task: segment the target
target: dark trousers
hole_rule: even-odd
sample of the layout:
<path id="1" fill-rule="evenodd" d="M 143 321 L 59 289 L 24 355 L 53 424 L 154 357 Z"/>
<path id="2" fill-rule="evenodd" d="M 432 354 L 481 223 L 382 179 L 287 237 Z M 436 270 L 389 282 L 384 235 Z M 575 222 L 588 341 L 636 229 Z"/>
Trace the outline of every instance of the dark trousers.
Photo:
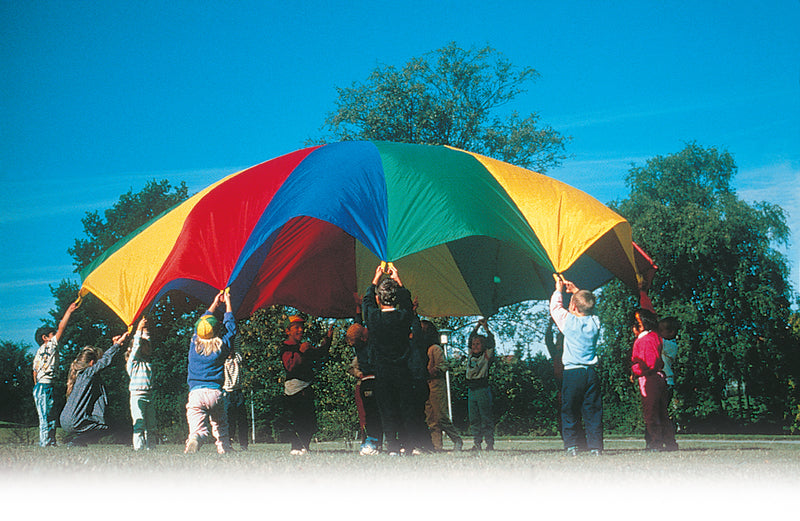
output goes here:
<path id="1" fill-rule="evenodd" d="M 314 392 L 312 387 L 309 386 L 294 395 L 289 395 L 285 396 L 287 410 L 289 414 L 290 427 L 292 431 L 291 444 L 291 449 L 308 449 L 312 438 L 317 429 L 317 423 L 314 402 Z"/>
<path id="2" fill-rule="evenodd" d="M 362 442 L 366 441 L 366 438 L 373 438 L 377 440 L 379 447 L 382 442 L 383 432 L 380 413 L 375 392 L 376 379 L 372 378 L 368 378 L 359 382 L 356 386 L 356 394 L 362 432 L 361 437 Z"/>
<path id="3" fill-rule="evenodd" d="M 562 406 L 561 410 L 562 424 L 562 437 L 565 448 L 582 446 L 584 441 L 580 428 L 583 420 L 585 435 L 585 443 L 588 449 L 603 450 L 603 418 L 601 389 L 599 377 L 593 367 L 583 367 L 564 370 L 562 384 Z"/>
<path id="4" fill-rule="evenodd" d="M 643 416 L 645 423 L 645 432 L 646 448 L 658 450 L 666 449 L 671 450 L 677 449 L 673 425 L 668 415 L 668 398 L 669 394 L 665 378 L 659 373 L 645 376 L 644 388 L 640 394 Z"/>
<path id="5" fill-rule="evenodd" d="M 410 436 L 413 446 L 424 451 L 432 451 L 434 449 L 426 420 L 426 403 L 429 397 L 429 388 L 427 380 L 417 379 L 412 379 L 412 401 L 411 405 L 412 409 L 412 419 Z"/>
<path id="6" fill-rule="evenodd" d="M 244 394 L 240 388 L 227 393 L 227 408 L 229 431 L 229 435 L 232 442 L 238 433 L 238 440 L 241 448 L 246 449 L 248 446 L 248 432 L 247 417 Z"/>
<path id="7" fill-rule="evenodd" d="M 411 438 L 414 420 L 412 402 L 412 388 L 410 375 L 407 370 L 401 367 L 393 367 L 376 371 L 376 385 L 375 390 L 380 412 L 386 448 L 387 452 L 399 452 L 401 447 L 406 447 L 408 451 L 412 450 L 414 444 Z"/>

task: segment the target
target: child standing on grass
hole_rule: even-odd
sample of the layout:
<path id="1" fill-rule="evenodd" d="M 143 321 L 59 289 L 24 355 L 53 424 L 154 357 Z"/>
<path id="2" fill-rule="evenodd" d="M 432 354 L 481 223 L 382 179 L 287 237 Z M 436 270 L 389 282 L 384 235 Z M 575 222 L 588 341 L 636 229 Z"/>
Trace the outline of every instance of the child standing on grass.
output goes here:
<path id="1" fill-rule="evenodd" d="M 230 442 L 226 406 L 222 388 L 224 383 L 224 363 L 232 348 L 232 341 L 236 333 L 236 326 L 232 311 L 230 291 L 223 291 L 218 294 L 208 309 L 196 323 L 196 332 L 192 339 L 188 354 L 188 374 L 187 381 L 190 389 L 186 406 L 189 435 L 186 442 L 185 453 L 195 453 L 209 437 L 209 422 L 218 453 L 223 454 L 230 451 Z M 216 308 L 224 301 L 226 310 L 222 319 L 226 332 L 221 338 L 215 334 L 218 322 L 214 315 Z"/>
<path id="2" fill-rule="evenodd" d="M 658 321 L 658 332 L 662 340 L 663 347 L 662 352 L 663 369 L 666 376 L 667 390 L 666 402 L 668 407 L 671 403 L 674 392 L 674 372 L 678 349 L 677 343 L 675 341 L 680 325 L 677 317 L 666 317 Z"/>
<path id="3" fill-rule="evenodd" d="M 152 352 L 149 335 L 146 324 L 146 319 L 142 318 L 139 323 L 130 348 L 126 354 L 126 370 L 130 378 L 129 388 L 130 398 L 130 409 L 133 428 L 132 442 L 134 450 L 151 449 L 155 444 L 155 432 L 156 426 L 155 413 L 152 401 L 152 369 L 150 360 Z"/>
<path id="4" fill-rule="evenodd" d="M 56 446 L 56 423 L 53 408 L 54 403 L 52 381 L 53 375 L 58 362 L 58 344 L 72 313 L 79 306 L 74 301 L 67 309 L 56 329 L 49 326 L 45 326 L 38 328 L 35 334 L 35 343 L 40 345 L 33 359 L 33 377 L 34 383 L 33 396 L 39 420 L 39 446 Z"/>
<path id="5" fill-rule="evenodd" d="M 591 455 L 601 455 L 603 448 L 603 414 L 600 381 L 596 368 L 598 362 L 597 347 L 600 331 L 600 322 L 594 314 L 595 298 L 591 292 L 579 289 L 571 282 L 565 281 L 558 277 L 555 283 L 555 290 L 550 299 L 550 313 L 555 323 L 564 336 L 562 361 L 563 365 L 562 386 L 562 437 L 567 456 L 578 456 L 578 446 L 582 445 L 580 425 L 583 420 L 587 447 Z M 563 306 L 562 290 L 570 293 L 571 297 L 568 309 Z"/>
<path id="6" fill-rule="evenodd" d="M 489 369 L 494 361 L 495 339 L 493 334 L 489 329 L 487 320 L 484 316 L 478 322 L 468 338 L 469 353 L 466 359 L 465 379 L 468 389 L 468 413 L 471 431 L 473 436 L 473 447 L 469 450 L 476 451 L 482 450 L 482 441 L 486 441 L 486 451 L 494 451 L 494 423 L 492 413 L 492 397 L 489 380 Z M 477 333 L 482 325 L 486 336 Z"/>
<path id="7" fill-rule="evenodd" d="M 380 453 L 383 437 L 381 420 L 375 393 L 375 376 L 369 361 L 369 338 L 368 331 L 360 322 L 350 325 L 346 333 L 346 342 L 354 349 L 355 354 L 348 372 L 357 379 L 355 390 L 355 397 L 359 418 L 360 431 L 362 443 L 360 449 L 360 455 L 374 455 Z"/>
<path id="8" fill-rule="evenodd" d="M 248 439 L 247 418 L 244 394 L 242 388 L 242 376 L 241 371 L 243 359 L 239 348 L 240 338 L 238 334 L 234 340 L 234 348 L 225 361 L 224 368 L 225 379 L 223 387 L 226 396 L 229 431 L 229 436 L 232 444 L 237 434 L 240 447 L 243 451 L 248 449 Z"/>
<path id="9" fill-rule="evenodd" d="M 443 433 L 447 433 L 454 445 L 454 451 L 460 451 L 463 446 L 463 441 L 454 426 L 450 418 L 447 400 L 447 388 L 445 375 L 448 369 L 444 351 L 440 345 L 440 335 L 438 330 L 432 322 L 425 320 L 421 322 L 422 336 L 427 347 L 427 362 L 429 396 L 425 406 L 426 419 L 434 451 L 443 451 Z"/>
<path id="10" fill-rule="evenodd" d="M 408 456 L 412 455 L 413 447 L 412 433 L 414 418 L 411 401 L 412 385 L 408 363 L 410 346 L 409 338 L 413 316 L 411 294 L 402 284 L 397 269 L 390 263 L 386 273 L 382 264 L 377 267 L 371 284 L 367 289 L 363 298 L 363 309 L 366 326 L 369 332 L 372 359 L 375 369 L 376 385 L 375 391 L 379 407 L 387 452 L 393 456 L 399 455 L 402 447 L 408 449 L 403 453 Z M 381 280 L 384 273 L 388 274 L 389 278 Z"/>
<path id="11" fill-rule="evenodd" d="M 329 327 L 327 334 L 319 345 L 315 346 L 309 342 L 302 342 L 305 321 L 301 316 L 293 315 L 286 320 L 284 330 L 287 337 L 279 348 L 282 364 L 286 373 L 284 385 L 285 402 L 288 409 L 292 431 L 290 455 L 302 456 L 308 453 L 312 437 L 317 430 L 317 423 L 315 405 L 315 396 L 312 384 L 314 379 L 314 367 L 316 362 L 327 356 L 332 342 L 333 328 Z"/>
<path id="12" fill-rule="evenodd" d="M 663 371 L 664 363 L 662 359 L 662 338 L 657 334 L 658 323 L 657 316 L 652 311 L 645 309 L 638 309 L 634 316 L 633 332 L 636 336 L 631 357 L 631 368 L 633 376 L 638 384 L 645 427 L 646 450 L 657 452 L 678 450 L 673 427 L 667 413 L 667 387 L 666 376 Z"/>
<path id="13" fill-rule="evenodd" d="M 97 442 L 109 428 L 105 420 L 105 410 L 108 402 L 105 388 L 99 376 L 100 371 L 108 367 L 119 350 L 123 341 L 127 338 L 128 332 L 114 337 L 112 346 L 104 352 L 98 348 L 90 346 L 85 347 L 80 351 L 71 365 L 66 388 L 67 400 L 60 416 L 60 423 L 66 435 L 72 437 L 67 446 L 83 446 Z"/>

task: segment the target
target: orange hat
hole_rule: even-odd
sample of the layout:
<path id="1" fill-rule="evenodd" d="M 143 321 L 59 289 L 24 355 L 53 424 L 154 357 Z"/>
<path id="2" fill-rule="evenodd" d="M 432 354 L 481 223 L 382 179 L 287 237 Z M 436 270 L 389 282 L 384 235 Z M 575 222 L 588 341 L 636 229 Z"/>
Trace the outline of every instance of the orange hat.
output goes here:
<path id="1" fill-rule="evenodd" d="M 305 323 L 305 320 L 301 317 L 297 315 L 291 315 L 293 316 L 289 316 L 285 322 L 285 329 L 288 329 L 292 324 L 297 323 Z"/>

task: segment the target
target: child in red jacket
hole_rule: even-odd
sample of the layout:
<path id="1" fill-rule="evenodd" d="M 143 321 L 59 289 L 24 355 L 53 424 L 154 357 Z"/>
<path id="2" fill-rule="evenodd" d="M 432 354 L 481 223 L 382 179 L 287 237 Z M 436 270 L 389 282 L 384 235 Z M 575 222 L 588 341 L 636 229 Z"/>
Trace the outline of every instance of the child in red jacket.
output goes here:
<path id="1" fill-rule="evenodd" d="M 666 377 L 663 371 L 662 348 L 662 338 L 657 334 L 658 321 L 657 316 L 650 310 L 640 309 L 635 312 L 633 331 L 637 337 L 633 346 L 631 362 L 632 373 L 638 384 L 646 430 L 645 437 L 647 450 L 657 452 L 678 450 L 673 428 L 667 413 L 667 390 Z"/>

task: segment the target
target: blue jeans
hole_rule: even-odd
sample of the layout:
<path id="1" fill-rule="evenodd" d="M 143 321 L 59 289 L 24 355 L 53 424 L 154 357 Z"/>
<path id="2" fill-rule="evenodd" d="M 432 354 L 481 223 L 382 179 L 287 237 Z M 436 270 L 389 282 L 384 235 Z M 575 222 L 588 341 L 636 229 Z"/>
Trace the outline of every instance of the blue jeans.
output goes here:
<path id="1" fill-rule="evenodd" d="M 562 437 L 565 448 L 582 446 L 584 435 L 587 449 L 603 450 L 603 417 L 601 387 L 599 377 L 593 367 L 582 367 L 563 371 L 562 390 Z M 585 434 L 581 429 L 581 421 L 583 421 Z"/>
<path id="2" fill-rule="evenodd" d="M 492 414 L 492 394 L 489 386 L 473 389 L 468 389 L 468 413 L 473 441 L 476 446 L 480 446 L 484 439 L 488 448 L 493 448 L 494 444 L 494 424 Z"/>
<path id="3" fill-rule="evenodd" d="M 40 438 L 39 443 L 41 447 L 50 446 L 56 446 L 56 441 L 55 435 L 56 429 L 56 423 L 53 411 L 54 400 L 53 399 L 53 388 L 51 384 L 36 383 L 33 389 L 33 396 L 39 419 L 39 430 Z"/>

